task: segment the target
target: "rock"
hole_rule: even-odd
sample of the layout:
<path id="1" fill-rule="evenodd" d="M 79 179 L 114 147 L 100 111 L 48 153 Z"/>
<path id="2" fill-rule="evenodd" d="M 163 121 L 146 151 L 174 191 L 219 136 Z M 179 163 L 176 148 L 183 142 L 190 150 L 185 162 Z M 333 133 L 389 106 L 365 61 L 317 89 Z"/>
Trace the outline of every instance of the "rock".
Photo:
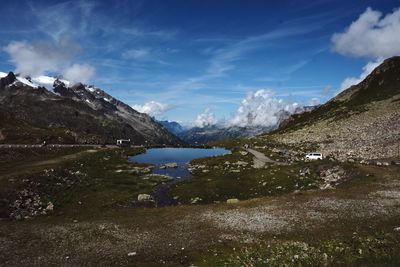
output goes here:
<path id="1" fill-rule="evenodd" d="M 321 185 L 320 188 L 321 190 L 325 190 L 334 189 L 333 185 L 332 187 L 331 184 L 328 183 L 328 184 Z"/>
<path id="2" fill-rule="evenodd" d="M 208 173 L 210 171 L 206 169 L 205 169 L 201 171 L 204 173 Z"/>
<path id="3" fill-rule="evenodd" d="M 130 252 L 127 254 L 130 258 L 132 256 L 136 256 L 137 254 L 137 252 Z"/>
<path id="4" fill-rule="evenodd" d="M 240 151 L 239 153 L 244 156 L 248 155 L 248 152 L 246 151 Z"/>
<path id="5" fill-rule="evenodd" d="M 399 232 L 400 231 L 400 227 L 396 227 L 395 226 L 394 231 Z"/>
<path id="6" fill-rule="evenodd" d="M 137 198 L 139 202 L 140 201 L 148 201 L 152 200 L 152 199 L 151 195 L 147 194 L 139 194 Z"/>
<path id="7" fill-rule="evenodd" d="M 202 198 L 198 197 L 193 198 L 191 200 L 191 204 L 195 204 L 202 200 Z"/>
<path id="8" fill-rule="evenodd" d="M 246 166 L 249 164 L 246 162 L 242 161 L 238 161 L 234 164 L 240 166 Z"/>
<path id="9" fill-rule="evenodd" d="M 178 164 L 174 162 L 170 163 L 166 163 L 164 166 L 167 168 L 177 168 L 178 166 Z"/>
<path id="10" fill-rule="evenodd" d="M 235 198 L 231 199 L 229 199 L 225 202 L 228 204 L 234 204 L 239 202 L 239 199 Z"/>
<path id="11" fill-rule="evenodd" d="M 230 172 L 235 173 L 240 173 L 240 170 L 230 170 Z"/>
<path id="12" fill-rule="evenodd" d="M 53 211 L 54 210 L 54 206 L 52 202 L 48 202 L 46 209 L 46 210 L 51 211 Z"/>

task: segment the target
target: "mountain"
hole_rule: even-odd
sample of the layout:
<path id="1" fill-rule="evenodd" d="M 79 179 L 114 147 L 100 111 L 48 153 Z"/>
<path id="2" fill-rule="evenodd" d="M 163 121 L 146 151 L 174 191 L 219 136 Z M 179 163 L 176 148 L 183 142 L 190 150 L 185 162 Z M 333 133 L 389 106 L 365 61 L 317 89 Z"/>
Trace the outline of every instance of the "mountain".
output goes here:
<path id="1" fill-rule="evenodd" d="M 291 116 L 291 113 L 283 110 L 274 115 L 278 118 L 278 122 L 276 125 L 266 126 L 261 125 L 237 126 L 233 125 L 229 126 L 219 125 L 210 125 L 203 127 L 196 127 L 180 132 L 176 133 L 177 136 L 187 143 L 192 144 L 203 144 L 207 143 L 211 141 L 218 141 L 230 139 L 243 138 L 253 137 L 264 133 L 269 132 L 275 129 L 284 121 Z M 295 110 L 295 113 L 309 112 L 318 106 L 303 106 L 305 107 L 300 107 Z"/>
<path id="2" fill-rule="evenodd" d="M 178 135 L 186 130 L 185 129 L 185 128 L 177 122 L 165 120 L 166 121 L 158 121 L 159 125 L 160 124 L 170 132 L 176 135 Z"/>
<path id="3" fill-rule="evenodd" d="M 58 78 L 42 76 L 35 78 L 15 76 L 11 71 L 8 75 L 0 72 L 0 143 L 39 143 L 45 140 L 49 142 L 64 143 L 114 143 L 118 138 L 130 139 L 136 144 L 166 144 L 170 145 L 181 144 L 181 140 L 172 134 L 146 114 L 140 113 L 133 109 L 128 105 L 114 98 L 99 88 L 79 83 L 73 85 L 68 81 Z"/>
<path id="4" fill-rule="evenodd" d="M 339 94 L 323 105 L 310 112 L 293 115 L 281 124 L 279 128 L 269 136 L 279 141 L 287 144 L 313 147 L 317 147 L 322 152 L 340 159 L 353 158 L 387 158 L 399 156 L 400 128 L 400 57 L 394 57 L 386 60 L 360 83 L 349 88 Z"/>
<path id="5" fill-rule="evenodd" d="M 255 136 L 259 134 L 264 133 L 272 129 L 271 128 L 265 127 L 239 127 L 237 126 L 223 127 L 216 125 L 211 125 L 203 127 L 195 127 L 185 131 L 178 134 L 178 137 L 187 143 L 192 144 L 205 144 L 211 141 L 217 141 Z"/>

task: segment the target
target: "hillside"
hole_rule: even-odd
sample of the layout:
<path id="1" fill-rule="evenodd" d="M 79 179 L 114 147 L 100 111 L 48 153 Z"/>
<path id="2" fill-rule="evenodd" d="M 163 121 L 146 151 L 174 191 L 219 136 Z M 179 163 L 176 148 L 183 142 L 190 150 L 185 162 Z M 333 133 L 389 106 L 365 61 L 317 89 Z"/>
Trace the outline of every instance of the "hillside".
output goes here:
<path id="1" fill-rule="evenodd" d="M 340 159 L 353 158 L 386 158 L 398 156 L 399 151 L 400 133 L 400 57 L 394 57 L 386 60 L 379 66 L 362 82 L 345 90 L 325 104 L 310 112 L 294 115 L 280 125 L 279 129 L 270 135 L 274 140 L 288 144 L 301 145 L 317 148 L 324 153 Z"/>
<path id="2" fill-rule="evenodd" d="M 96 87 L 84 85 L 79 83 L 69 87 L 69 81 L 48 77 L 34 79 L 18 77 L 10 73 L 0 80 L 0 143 L 39 143 L 45 140 L 53 143 L 114 143 L 116 139 L 121 138 L 131 139 L 135 144 L 167 144 L 171 145 L 183 143 L 176 137 L 146 114 L 140 113 Z"/>

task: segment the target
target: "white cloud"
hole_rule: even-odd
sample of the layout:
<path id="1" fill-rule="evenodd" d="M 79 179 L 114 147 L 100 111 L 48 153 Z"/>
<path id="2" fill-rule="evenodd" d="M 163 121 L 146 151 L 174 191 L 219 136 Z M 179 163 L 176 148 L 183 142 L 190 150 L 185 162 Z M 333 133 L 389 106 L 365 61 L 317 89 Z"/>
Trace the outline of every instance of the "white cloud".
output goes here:
<path id="1" fill-rule="evenodd" d="M 147 59 L 150 55 L 150 50 L 145 48 L 141 48 L 137 49 L 132 49 L 128 50 L 123 53 L 122 52 L 122 57 L 125 59 L 144 60 Z"/>
<path id="2" fill-rule="evenodd" d="M 217 123 L 217 120 L 215 116 L 208 107 L 207 109 L 205 109 L 203 113 L 199 114 L 194 122 L 194 126 L 202 128 L 203 127 L 213 125 Z"/>
<path id="3" fill-rule="evenodd" d="M 171 106 L 167 104 L 165 104 L 158 102 L 154 101 L 150 101 L 142 105 L 133 105 L 132 108 L 142 113 L 145 113 L 151 116 L 156 116 L 161 114 L 171 109 Z"/>
<path id="4" fill-rule="evenodd" d="M 61 36 L 57 42 L 38 42 L 30 44 L 24 41 L 14 41 L 8 44 L 3 50 L 8 53 L 11 58 L 11 62 L 15 64 L 17 72 L 23 75 L 38 76 L 43 74 L 46 72 L 58 72 L 67 65 L 69 61 L 80 49 L 76 43 L 72 42 L 70 38 L 66 36 Z"/>
<path id="5" fill-rule="evenodd" d="M 296 103 L 289 103 L 281 99 L 274 97 L 274 91 L 265 89 L 261 89 L 254 92 L 249 92 L 245 98 L 242 101 L 235 115 L 231 120 L 231 124 L 244 127 L 245 126 L 274 126 L 278 123 L 280 118 L 280 114 L 284 111 L 291 113 L 295 112 L 299 105 Z"/>
<path id="6" fill-rule="evenodd" d="M 375 58 L 385 58 L 400 54 L 400 9 L 397 9 L 383 17 L 381 12 L 372 10 L 371 8 L 367 8 L 367 10 L 342 33 L 336 33 L 332 36 L 333 48 L 334 51 L 344 55 L 348 55 L 358 57 Z"/>
<path id="7" fill-rule="evenodd" d="M 359 77 L 348 77 L 342 82 L 337 94 L 350 87 L 359 83 L 377 67 L 381 64 L 384 58 L 400 55 L 400 9 L 397 9 L 383 17 L 381 12 L 367 8 L 367 10 L 342 33 L 337 33 L 332 36 L 333 50 L 338 53 L 351 56 L 373 59 L 363 67 L 363 71 Z"/>
<path id="8" fill-rule="evenodd" d="M 88 83 L 94 75 L 95 73 L 95 68 L 87 64 L 73 64 L 65 70 L 63 74 L 64 78 L 68 80 L 73 83 L 81 82 L 82 83 Z"/>
<path id="9" fill-rule="evenodd" d="M 318 98 L 312 98 L 309 103 L 310 106 L 316 106 L 320 104 L 320 99 Z"/>

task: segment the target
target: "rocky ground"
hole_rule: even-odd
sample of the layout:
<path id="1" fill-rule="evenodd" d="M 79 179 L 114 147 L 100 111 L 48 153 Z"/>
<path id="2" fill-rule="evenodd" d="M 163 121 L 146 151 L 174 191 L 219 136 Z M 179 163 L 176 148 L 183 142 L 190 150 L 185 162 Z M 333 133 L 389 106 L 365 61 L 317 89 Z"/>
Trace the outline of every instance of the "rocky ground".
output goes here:
<path id="1" fill-rule="evenodd" d="M 137 204 L 151 202 L 151 192 L 159 184 L 167 181 L 168 177 L 149 175 L 152 166 L 127 163 L 127 156 L 140 150 L 98 149 L 92 152 L 70 151 L 65 154 L 79 154 L 49 165 L 42 165 L 42 170 L 36 169 L 30 174 L 5 175 L 11 168 L 11 162 L 0 164 L 2 188 L 0 192 L 4 210 L 0 224 L 0 264 L 6 266 L 195 266 L 268 266 L 377 265 L 397 265 L 400 261 L 400 166 L 395 164 L 361 164 L 357 162 L 341 162 L 331 160 L 304 162 L 301 156 L 303 151 L 284 145 L 263 143 L 263 139 L 245 140 L 253 149 L 271 160 L 263 166 L 254 165 L 254 155 L 243 149 L 243 143 L 224 144 L 234 152 L 230 155 L 196 160 L 191 162 L 192 180 L 178 184 L 170 192 L 182 205 L 159 208 Z M 32 165 L 35 160 L 22 154 L 17 157 L 23 163 L 13 162 L 12 168 L 26 168 L 26 160 Z"/>
<path id="2" fill-rule="evenodd" d="M 308 146 L 315 144 L 317 149 L 326 155 L 332 156 L 340 160 L 357 159 L 379 159 L 391 157 L 398 154 L 400 130 L 400 108 L 398 99 L 397 98 L 372 103 L 366 106 L 366 111 L 358 114 L 353 114 L 345 119 L 338 119 L 325 120 L 285 133 L 273 136 L 274 140 L 282 143 L 307 147 Z"/>

